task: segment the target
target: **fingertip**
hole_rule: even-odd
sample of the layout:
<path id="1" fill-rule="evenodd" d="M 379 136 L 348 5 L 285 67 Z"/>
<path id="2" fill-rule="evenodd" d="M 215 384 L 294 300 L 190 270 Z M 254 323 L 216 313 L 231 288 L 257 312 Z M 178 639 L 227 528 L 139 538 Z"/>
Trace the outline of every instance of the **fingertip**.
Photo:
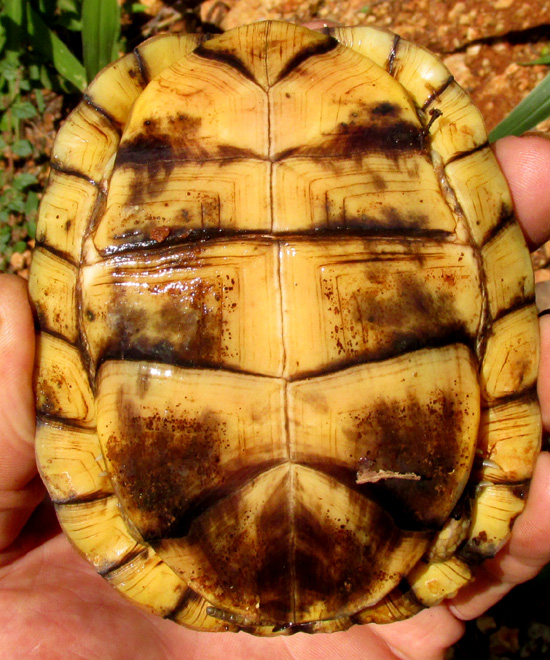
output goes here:
<path id="1" fill-rule="evenodd" d="M 32 314 L 28 299 L 26 282 L 18 276 L 2 274 L 0 278 L 0 465 L 0 482 L 3 488 L 18 487 L 32 476 L 34 468 L 34 453 L 33 444 L 35 419 L 32 380 L 35 338 Z"/>
<path id="2" fill-rule="evenodd" d="M 522 226 L 530 247 L 536 247 L 550 239 L 550 139 L 540 135 L 533 135 L 529 134 L 521 137 L 509 136 L 497 141 L 494 145 L 495 154 L 508 181 L 519 222 Z"/>
<path id="3" fill-rule="evenodd" d="M 541 345 L 539 370 L 537 388 L 539 402 L 541 410 L 541 414 L 543 425 L 546 431 L 550 431 L 550 315 L 547 314 L 540 317 L 540 339 Z"/>

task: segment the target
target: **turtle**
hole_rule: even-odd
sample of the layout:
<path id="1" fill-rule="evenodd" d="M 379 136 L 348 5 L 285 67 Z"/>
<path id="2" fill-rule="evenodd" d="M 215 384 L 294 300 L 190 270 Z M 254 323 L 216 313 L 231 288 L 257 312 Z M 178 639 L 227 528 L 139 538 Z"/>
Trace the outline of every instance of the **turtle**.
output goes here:
<path id="1" fill-rule="evenodd" d="M 236 28 L 217 36 L 172 34 L 153 37 L 99 73 L 59 131 L 53 149 L 49 182 L 40 209 L 29 288 L 37 319 L 37 461 L 61 525 L 73 545 L 110 584 L 139 607 L 198 631 L 243 631 L 260 636 L 339 631 L 358 623 L 401 621 L 454 595 L 473 578 L 477 564 L 499 552 L 524 505 L 542 433 L 536 390 L 539 344 L 533 275 L 528 248 L 515 217 L 510 192 L 489 145 L 481 114 L 441 61 L 430 52 L 378 27 L 340 27 L 316 31 L 289 23 L 266 21 Z"/>

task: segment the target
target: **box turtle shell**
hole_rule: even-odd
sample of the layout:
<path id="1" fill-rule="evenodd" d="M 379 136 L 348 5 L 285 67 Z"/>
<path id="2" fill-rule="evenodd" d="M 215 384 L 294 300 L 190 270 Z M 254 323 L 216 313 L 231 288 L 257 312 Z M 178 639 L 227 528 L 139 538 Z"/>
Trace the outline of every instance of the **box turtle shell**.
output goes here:
<path id="1" fill-rule="evenodd" d="M 37 376 L 37 461 L 65 533 L 98 572 L 125 596 L 154 613 L 200 631 L 246 631 L 259 635 L 342 630 L 356 623 L 398 621 L 453 594 L 471 579 L 475 564 L 499 551 L 523 507 L 542 432 L 536 393 L 539 341 L 531 263 L 504 178 L 492 154 L 480 113 L 436 56 L 386 31 L 368 27 L 330 29 L 320 33 L 287 23 L 261 22 L 215 36 L 164 35 L 149 40 L 99 74 L 59 132 L 53 151 L 50 180 L 41 208 L 29 287 L 39 323 Z"/>

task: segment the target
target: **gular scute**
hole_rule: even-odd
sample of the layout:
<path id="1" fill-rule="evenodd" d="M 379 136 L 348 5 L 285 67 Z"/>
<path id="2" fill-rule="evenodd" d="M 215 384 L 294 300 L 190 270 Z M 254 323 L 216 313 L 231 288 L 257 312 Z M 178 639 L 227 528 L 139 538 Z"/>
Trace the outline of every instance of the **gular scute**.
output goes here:
<path id="1" fill-rule="evenodd" d="M 451 596 L 471 579 L 473 565 L 499 551 L 523 505 L 542 431 L 536 393 L 539 339 L 530 260 L 506 184 L 490 148 L 480 114 L 435 55 L 376 28 L 330 28 L 328 36 L 290 24 L 265 21 L 210 38 L 172 34 L 152 39 L 100 74 L 59 133 L 53 156 L 54 169 L 40 212 L 30 288 L 40 328 L 37 349 L 38 464 L 66 534 L 95 567 L 126 596 L 152 612 L 200 631 L 244 631 L 261 636 L 345 630 L 353 624 L 399 620 Z"/>

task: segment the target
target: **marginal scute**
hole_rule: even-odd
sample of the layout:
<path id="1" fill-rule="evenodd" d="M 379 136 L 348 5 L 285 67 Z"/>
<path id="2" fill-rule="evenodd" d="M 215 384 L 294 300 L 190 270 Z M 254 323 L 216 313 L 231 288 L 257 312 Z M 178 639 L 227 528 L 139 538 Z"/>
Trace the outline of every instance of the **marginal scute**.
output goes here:
<path id="1" fill-rule="evenodd" d="M 447 84 L 452 75 L 445 65 L 432 53 L 425 49 L 405 40 L 401 39 L 398 43 L 393 64 L 393 74 L 396 79 L 411 95 L 415 103 L 420 108 L 424 108 Z M 428 111 L 432 108 L 429 104 Z"/>
<path id="2" fill-rule="evenodd" d="M 432 148 L 439 153 L 445 164 L 452 159 L 478 148 L 487 143 L 487 135 L 482 115 L 478 109 L 472 103 L 469 97 L 456 82 L 452 82 L 434 100 L 429 107 L 430 112 L 437 111 L 442 114 L 435 120 L 430 132 Z"/>
<path id="3" fill-rule="evenodd" d="M 119 509 L 117 498 L 113 495 L 99 499 L 81 503 L 56 505 L 56 512 L 62 528 L 73 544 L 100 573 L 106 573 L 126 562 L 133 556 L 144 550 L 145 546 L 134 539 L 131 535 Z"/>
<path id="4" fill-rule="evenodd" d="M 118 147 L 120 136 L 118 129 L 102 114 L 83 100 L 69 116 L 58 133 L 52 151 L 52 166 L 57 169 L 78 175 L 92 182 L 100 183 L 106 175 L 108 166 Z"/>
<path id="5" fill-rule="evenodd" d="M 329 33 L 341 43 L 373 61 L 382 68 L 388 70 L 396 38 L 394 34 L 388 30 L 366 26 L 362 26 L 346 27 L 341 27 L 329 28 Z"/>
<path id="6" fill-rule="evenodd" d="M 194 50 L 204 39 L 204 35 L 192 34 L 167 34 L 165 33 L 151 38 L 136 47 L 135 52 L 142 69 L 142 75 L 146 78 L 147 82 L 159 75 L 163 69 L 182 59 Z"/>
<path id="7" fill-rule="evenodd" d="M 510 308 L 523 305 L 527 301 L 534 298 L 535 287 L 529 253 L 525 246 L 525 239 L 520 227 L 515 223 L 508 223 L 492 239 L 487 242 L 481 251 L 485 273 L 487 278 L 487 287 L 489 311 L 494 319 Z"/>
<path id="8" fill-rule="evenodd" d="M 56 422 L 39 420 L 35 439 L 36 454 L 42 478 L 47 485 L 49 493 L 53 501 L 59 504 L 101 497 L 112 494 L 112 486 L 107 473 L 98 438 L 94 430 L 81 428 Z"/>
<path id="9" fill-rule="evenodd" d="M 469 531 L 467 543 L 461 549 L 461 554 L 468 559 L 480 561 L 481 559 L 494 556 L 508 540 L 514 520 L 523 510 L 529 486 L 521 483 L 512 485 L 506 484 L 491 484 L 478 486 L 478 493 L 473 501 L 472 524 Z"/>
<path id="10" fill-rule="evenodd" d="M 37 263 L 30 275 L 29 284 L 29 292 L 33 300 L 40 325 L 42 329 L 62 336 L 72 343 L 77 341 L 79 329 L 78 324 L 76 298 L 77 268 L 60 257 L 40 247 L 34 251 L 33 258 Z"/>
<path id="11" fill-rule="evenodd" d="M 140 605 L 149 611 L 159 616 L 166 616 L 172 612 L 179 602 L 186 589 L 186 585 L 156 554 L 152 549 L 148 547 L 131 558 L 127 562 L 105 574 L 105 577 L 110 584 L 135 603 Z"/>
<path id="12" fill-rule="evenodd" d="M 500 223 L 510 220 L 512 216 L 512 199 L 505 178 L 490 147 L 486 147 L 461 158 L 452 161 L 445 166 L 445 175 L 455 194 L 469 227 L 472 237 L 476 244 L 481 246 Z"/>
<path id="13" fill-rule="evenodd" d="M 132 104 L 143 90 L 146 83 L 141 74 L 138 62 L 134 54 L 128 54 L 106 68 L 97 76 L 87 89 L 86 95 L 97 108 L 103 111 L 117 123 L 122 126 L 125 124 Z"/>
<path id="14" fill-rule="evenodd" d="M 93 211 L 99 195 L 99 188 L 83 178 L 69 174 L 52 170 L 49 178 L 48 187 L 41 202 L 37 224 L 36 233 L 37 243 L 47 245 L 75 265 L 80 262 L 82 237 L 91 221 Z"/>
<path id="15" fill-rule="evenodd" d="M 354 622 L 363 624 L 370 623 L 384 624 L 407 619 L 413 616 L 419 612 L 425 607 L 416 597 L 408 585 L 403 581 L 373 607 L 366 608 L 353 616 Z"/>
<path id="16" fill-rule="evenodd" d="M 35 386 L 37 394 L 37 412 L 45 416 L 71 421 L 82 427 L 93 427 L 95 420 L 95 405 L 87 374 L 82 363 L 82 357 L 78 349 L 57 337 L 42 331 L 37 338 L 37 349 L 38 368 L 35 374 Z"/>
<path id="17" fill-rule="evenodd" d="M 483 397 L 488 401 L 505 397 L 530 389 L 534 386 L 537 378 L 540 347 L 536 305 L 530 304 L 503 316 L 493 324 L 486 348 L 481 370 L 481 380 Z"/>
<path id="18" fill-rule="evenodd" d="M 429 606 L 436 605 L 446 598 L 451 598 L 455 596 L 459 589 L 470 581 L 472 577 L 472 572 L 468 564 L 455 556 L 445 561 L 425 564 L 420 563 L 415 566 L 407 578 L 414 594 L 424 605 Z"/>
<path id="19" fill-rule="evenodd" d="M 496 483 L 519 483 L 528 480 L 532 476 L 535 458 L 540 450 L 542 431 L 540 408 L 537 400 L 532 393 L 528 396 L 492 406 L 482 411 L 478 448 L 485 460 L 479 477 L 479 481 L 490 481 Z"/>

